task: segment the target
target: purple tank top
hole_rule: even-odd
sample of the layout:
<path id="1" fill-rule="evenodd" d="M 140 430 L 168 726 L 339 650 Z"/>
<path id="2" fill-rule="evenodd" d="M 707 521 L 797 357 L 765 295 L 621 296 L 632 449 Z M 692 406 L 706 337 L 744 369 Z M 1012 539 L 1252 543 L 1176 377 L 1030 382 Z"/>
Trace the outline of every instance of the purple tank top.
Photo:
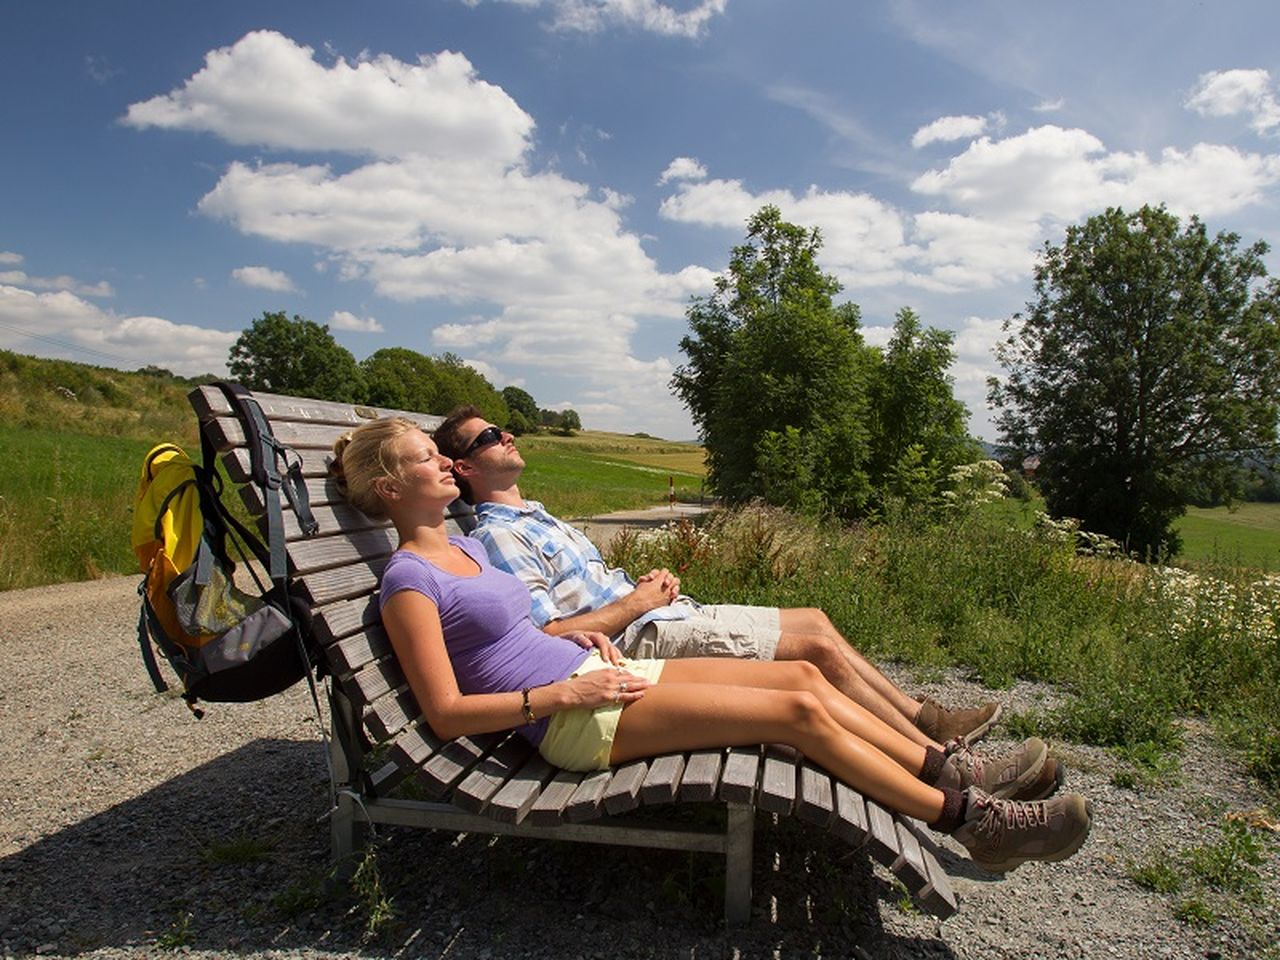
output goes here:
<path id="1" fill-rule="evenodd" d="M 575 642 L 546 634 L 531 624 L 529 591 L 519 579 L 491 566 L 481 542 L 467 537 L 450 537 L 450 542 L 459 547 L 480 566 L 479 574 L 461 577 L 442 570 L 413 552 L 397 550 L 387 564 L 381 581 L 380 608 L 400 590 L 415 590 L 430 599 L 438 608 L 445 643 L 460 690 L 464 693 L 508 692 L 543 685 L 567 678 L 590 653 Z M 547 718 L 540 718 L 535 724 L 518 727 L 519 732 L 536 746 L 546 733 Z"/>

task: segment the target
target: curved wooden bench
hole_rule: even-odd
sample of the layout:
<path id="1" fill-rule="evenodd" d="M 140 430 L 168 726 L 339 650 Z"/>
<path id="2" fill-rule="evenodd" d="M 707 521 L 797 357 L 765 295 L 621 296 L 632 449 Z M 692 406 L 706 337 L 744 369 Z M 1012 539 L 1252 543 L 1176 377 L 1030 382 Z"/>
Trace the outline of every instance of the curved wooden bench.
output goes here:
<path id="1" fill-rule="evenodd" d="M 901 880 L 923 909 L 943 919 L 956 911 L 956 900 L 924 825 L 878 806 L 789 748 L 773 745 L 671 754 L 587 774 L 555 769 L 515 733 L 442 740 L 433 733 L 408 688 L 379 619 L 376 591 L 380 574 L 397 541 L 393 530 L 349 506 L 325 474 L 331 444 L 344 431 L 380 416 L 401 414 L 432 430 L 442 417 L 261 393 L 255 395 L 277 438 L 299 454 L 320 533 L 306 539 L 287 510 L 285 520 L 291 576 L 309 601 L 331 679 L 328 690 L 333 722 L 330 754 L 340 791 L 332 820 L 332 853 L 338 864 L 350 863 L 368 822 L 440 829 L 718 853 L 726 859 L 725 918 L 734 924 L 750 917 L 753 834 L 756 810 L 796 817 L 869 854 Z M 243 432 L 219 390 L 202 386 L 189 395 L 198 417 L 211 432 L 231 481 L 242 484 L 249 476 Z M 623 817 L 637 808 L 713 802 L 726 808 L 723 831 Z M 264 509 L 252 486 L 239 486 L 245 505 L 256 516 Z M 460 504 L 449 523 L 459 531 L 469 529 L 470 508 Z M 411 778 L 428 799 L 405 799 L 394 795 Z"/>

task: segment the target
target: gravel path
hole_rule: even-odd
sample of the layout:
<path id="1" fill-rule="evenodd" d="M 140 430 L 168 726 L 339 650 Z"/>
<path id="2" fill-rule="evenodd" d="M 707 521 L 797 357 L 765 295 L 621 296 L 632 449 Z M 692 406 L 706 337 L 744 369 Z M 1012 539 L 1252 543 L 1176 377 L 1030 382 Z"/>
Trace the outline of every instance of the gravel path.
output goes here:
<path id="1" fill-rule="evenodd" d="M 1192 958 L 1248 956 L 1250 945 L 1280 939 L 1280 919 L 1259 911 L 1243 923 L 1191 928 L 1171 918 L 1169 898 L 1140 890 L 1125 878 L 1126 862 L 1164 846 L 1180 848 L 1216 837 L 1220 816 L 1261 806 L 1264 798 L 1203 731 L 1194 731 L 1178 785 L 1136 793 L 1109 783 L 1115 762 L 1103 751 L 1065 746 L 1071 785 L 1093 797 L 1098 815 L 1092 838 L 1079 855 L 1062 865 L 1026 865 L 1004 880 L 987 879 L 958 855 L 946 861 L 963 902 L 960 914 L 943 924 L 901 907 L 886 873 L 837 843 L 821 844 L 812 829 L 762 816 L 757 836 L 755 918 L 746 929 L 724 931 L 719 924 L 718 864 L 710 857 L 398 830 L 385 832 L 378 861 L 384 892 L 394 900 L 394 918 L 374 937 L 352 892 L 325 887 L 327 776 L 305 687 L 253 705 L 216 705 L 197 723 L 181 703 L 152 693 L 135 648 L 136 577 L 0 593 L 0 955 L 257 957 L 410 956 L 463 958 L 790 957 L 1083 957 Z M 964 702 L 980 692 L 957 679 L 926 686 L 939 699 Z M 1024 686 L 998 694 L 1013 708 L 1041 701 L 1053 691 Z M 1280 901 L 1275 845 L 1264 869 L 1270 910 Z"/>

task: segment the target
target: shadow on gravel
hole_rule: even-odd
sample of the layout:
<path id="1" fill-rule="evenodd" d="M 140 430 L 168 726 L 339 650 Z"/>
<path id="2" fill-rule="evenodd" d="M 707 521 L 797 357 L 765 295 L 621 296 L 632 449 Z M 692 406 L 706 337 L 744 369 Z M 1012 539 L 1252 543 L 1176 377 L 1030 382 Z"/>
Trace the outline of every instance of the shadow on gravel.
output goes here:
<path id="1" fill-rule="evenodd" d="M 34 841 L 21 852 L 0 860 L 0 953 L 76 955 L 101 950 L 129 955 L 191 951 L 240 956 L 287 950 L 298 956 L 360 952 L 364 956 L 477 958 L 781 957 L 844 956 L 953 958 L 932 920 L 916 915 L 894 919 L 908 936 L 887 931 L 881 917 L 903 909 L 887 874 L 873 870 L 867 857 L 801 824 L 761 816 L 757 828 L 754 917 L 749 927 L 725 931 L 720 920 L 722 873 L 719 857 L 390 828 L 379 833 L 376 869 L 392 915 L 370 933 L 377 896 L 366 884 L 365 895 L 327 882 L 328 828 L 320 819 L 328 796 L 322 755 L 316 743 L 260 739 L 79 824 Z M 693 809 L 686 816 L 711 816 L 711 808 Z"/>

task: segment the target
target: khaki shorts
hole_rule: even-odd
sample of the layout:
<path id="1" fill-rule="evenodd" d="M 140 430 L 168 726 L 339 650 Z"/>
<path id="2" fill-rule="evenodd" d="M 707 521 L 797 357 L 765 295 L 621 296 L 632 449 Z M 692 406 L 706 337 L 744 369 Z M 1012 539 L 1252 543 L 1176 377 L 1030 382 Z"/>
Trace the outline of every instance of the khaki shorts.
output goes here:
<path id="1" fill-rule="evenodd" d="M 580 708 L 554 713 L 550 719 L 546 733 L 538 748 L 540 753 L 548 762 L 568 770 L 581 771 L 604 769 L 609 766 L 612 746 L 624 706 L 620 703 L 603 705 L 593 709 Z M 623 662 L 625 669 L 654 683 L 659 680 L 664 664 L 663 660 L 645 659 L 629 659 Z M 592 652 L 570 677 L 575 677 L 596 670 L 613 668 L 600 657 L 598 650 Z"/>
<path id="2" fill-rule="evenodd" d="M 697 657 L 727 657 L 768 661 L 774 659 L 780 636 L 780 617 L 778 608 L 735 605 L 710 605 L 702 607 L 683 620 L 659 620 L 646 623 L 635 635 L 625 634 L 620 644 L 629 656 L 640 658 L 678 659 Z"/>

